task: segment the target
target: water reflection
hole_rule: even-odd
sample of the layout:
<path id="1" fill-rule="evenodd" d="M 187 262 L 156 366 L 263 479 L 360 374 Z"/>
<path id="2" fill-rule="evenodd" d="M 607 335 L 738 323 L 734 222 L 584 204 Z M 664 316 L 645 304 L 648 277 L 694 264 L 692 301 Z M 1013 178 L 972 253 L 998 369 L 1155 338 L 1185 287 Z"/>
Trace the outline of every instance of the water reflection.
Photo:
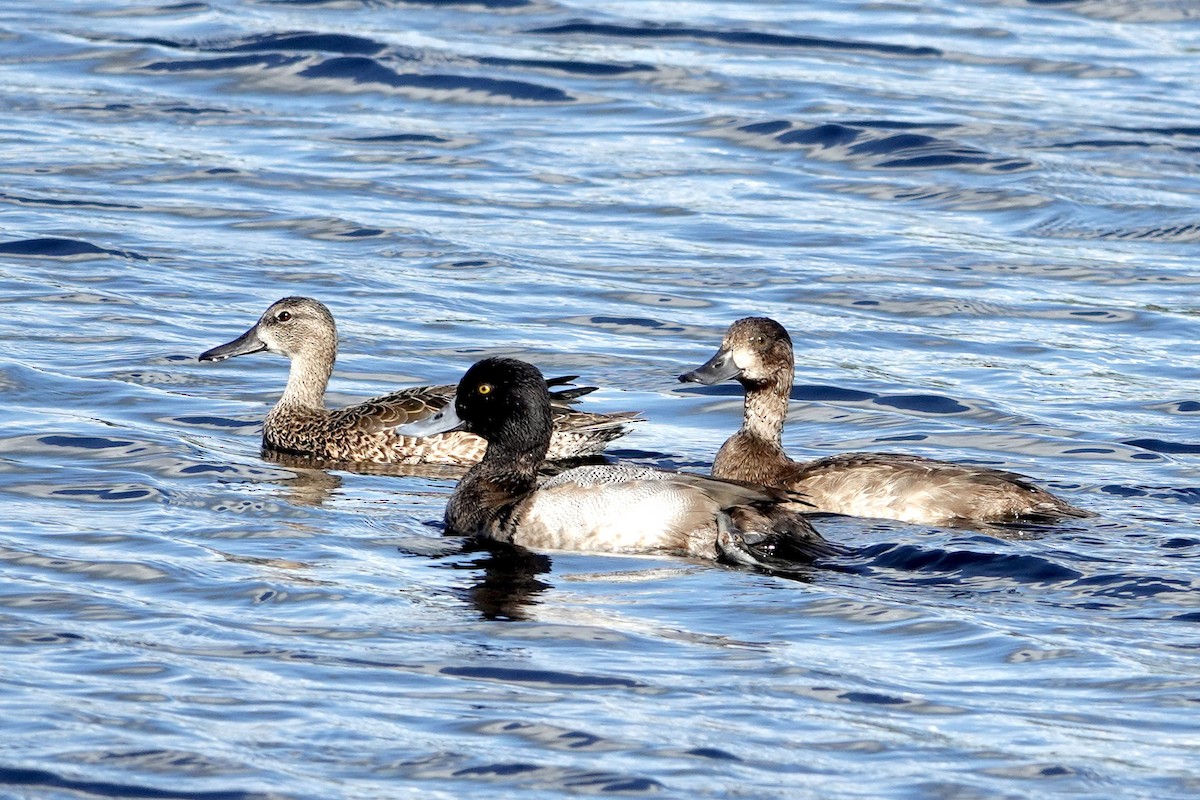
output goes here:
<path id="1" fill-rule="evenodd" d="M 456 569 L 483 570 L 480 579 L 465 590 L 466 597 L 483 619 L 490 620 L 532 620 L 531 607 L 537 604 L 537 596 L 553 585 L 537 577 L 550 572 L 552 564 L 550 557 L 517 546 L 473 537 L 464 543 L 463 552 L 481 555 L 469 561 L 455 564 Z"/>
<path id="2" fill-rule="evenodd" d="M 453 465 L 423 464 L 410 465 L 396 464 L 378 464 L 366 462 L 341 462 L 322 459 L 311 456 L 264 448 L 260 454 L 264 460 L 291 470 L 293 475 L 278 480 L 286 489 L 288 499 L 299 505 L 318 506 L 330 499 L 343 484 L 343 479 L 334 471 L 341 471 L 368 475 L 424 478 L 434 480 L 457 481 L 465 472 L 467 468 Z"/>

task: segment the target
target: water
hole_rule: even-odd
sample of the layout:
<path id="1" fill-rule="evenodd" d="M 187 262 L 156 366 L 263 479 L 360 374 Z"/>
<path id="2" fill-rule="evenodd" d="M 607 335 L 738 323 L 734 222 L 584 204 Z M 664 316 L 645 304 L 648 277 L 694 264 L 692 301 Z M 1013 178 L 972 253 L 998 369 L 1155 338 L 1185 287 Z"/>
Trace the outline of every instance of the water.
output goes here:
<path id="1" fill-rule="evenodd" d="M 0 793 L 7 797 L 319 798 L 613 795 L 680 797 L 1193 797 L 1200 788 L 1197 377 L 1198 12 L 1185 0 L 846 2 L 212 2 L 159 5 L 92 1 L 0 6 L 2 418 L 0 563 Z M 256 427 L 281 388 L 286 365 L 267 354 L 202 366 L 195 355 L 242 332 L 271 301 L 288 293 L 318 296 L 338 316 L 342 346 L 330 402 L 345 402 L 411 383 L 451 382 L 483 354 L 513 354 L 604 387 L 585 401 L 590 410 L 643 409 L 648 420 L 613 450 L 621 460 L 701 470 L 738 421 L 737 387 L 682 387 L 674 377 L 708 358 L 730 320 L 767 313 L 787 324 L 797 344 L 797 382 L 785 444 L 797 456 L 889 448 L 1031 473 L 1098 517 L 1053 528 L 955 530 L 829 517 L 816 524 L 851 554 L 796 581 L 683 560 L 467 551 L 437 525 L 452 482 L 436 475 L 366 475 L 263 461 Z"/>

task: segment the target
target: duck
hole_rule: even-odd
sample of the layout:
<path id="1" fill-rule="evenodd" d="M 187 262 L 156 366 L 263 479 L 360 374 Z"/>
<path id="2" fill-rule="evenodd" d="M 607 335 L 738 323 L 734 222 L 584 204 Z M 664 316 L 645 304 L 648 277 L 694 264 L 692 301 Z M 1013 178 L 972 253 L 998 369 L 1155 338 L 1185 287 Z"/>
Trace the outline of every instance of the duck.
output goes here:
<path id="1" fill-rule="evenodd" d="M 286 388 L 263 422 L 262 445 L 267 452 L 301 455 L 336 462 L 407 465 L 432 464 L 467 466 L 480 461 L 487 446 L 482 438 L 462 431 L 436 437 L 416 438 L 397 432 L 401 425 L 434 415 L 454 394 L 454 385 L 414 386 L 343 408 L 327 409 L 324 398 L 339 347 L 335 318 L 324 304 L 312 298 L 292 296 L 273 302 L 250 329 L 235 339 L 201 353 L 199 361 L 208 363 L 264 351 L 286 356 L 291 362 Z M 627 424 L 638 420 L 638 412 L 592 413 L 575 410 L 570 404 L 596 387 L 578 387 L 554 392 L 553 429 L 548 459 L 557 460 L 593 457 L 602 452 L 608 443 L 628 432 Z M 551 379 L 551 386 L 569 384 L 576 376 Z"/>
<path id="2" fill-rule="evenodd" d="M 713 477 L 762 483 L 803 493 L 819 512 L 935 525 L 1035 521 L 1092 516 L 1043 488 L 1024 475 L 996 469 L 936 460 L 914 455 L 883 452 L 845 453 L 808 461 L 793 461 L 782 448 L 782 433 L 795 371 L 792 340 L 784 326 L 769 317 L 746 317 L 730 325 L 716 354 L 701 366 L 679 376 L 679 381 L 710 385 L 736 379 L 745 390 L 743 425 L 720 448 L 710 469 Z"/>
<path id="3" fill-rule="evenodd" d="M 482 460 L 470 468 L 455 487 L 444 512 L 447 533 L 502 542 L 537 551 L 566 551 L 678 556 L 774 569 L 806 564 L 837 551 L 807 521 L 808 504 L 796 493 L 748 483 L 622 463 L 574 467 L 547 477 L 540 473 L 552 437 L 552 411 L 546 383 L 537 367 L 515 358 L 489 357 L 475 363 L 459 381 L 453 400 L 428 419 L 400 426 L 405 435 L 445 435 L 447 431 L 464 430 L 488 441 Z"/>

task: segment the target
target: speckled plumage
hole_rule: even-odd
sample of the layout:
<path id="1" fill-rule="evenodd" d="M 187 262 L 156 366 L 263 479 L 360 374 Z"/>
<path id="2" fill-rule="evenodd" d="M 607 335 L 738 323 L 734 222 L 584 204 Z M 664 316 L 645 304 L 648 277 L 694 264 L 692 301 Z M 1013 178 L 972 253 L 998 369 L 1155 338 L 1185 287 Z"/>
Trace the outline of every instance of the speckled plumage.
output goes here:
<path id="1" fill-rule="evenodd" d="M 333 317 L 323 304 L 310 298 L 287 297 L 271 305 L 255 325 L 239 338 L 201 354 L 200 361 L 217 361 L 244 354 L 268 350 L 288 357 L 291 363 L 286 390 L 263 422 L 263 445 L 265 449 L 303 454 L 332 461 L 384 464 L 438 464 L 469 465 L 481 460 L 487 444 L 479 437 L 462 431 L 421 438 L 398 434 L 395 427 L 433 415 L 453 397 L 453 385 L 411 387 L 351 406 L 330 410 L 325 407 L 324 396 L 337 354 L 337 332 Z M 556 460 L 600 454 L 608 443 L 628 431 L 626 425 L 638 416 L 635 412 L 604 414 L 582 412 L 569 407 L 572 402 L 591 389 L 573 389 L 554 393 L 554 431 L 548 457 Z"/>
<path id="2" fill-rule="evenodd" d="M 463 426 L 489 440 L 487 454 L 461 479 L 447 506 L 445 518 L 449 532 L 486 537 L 535 549 L 679 555 L 777 568 L 808 562 L 834 550 L 805 520 L 803 512 L 811 509 L 802 498 L 785 491 L 685 473 L 675 473 L 638 466 L 591 466 L 576 468 L 543 480 L 538 474 L 549 440 L 549 403 L 544 381 L 534 367 L 516 360 L 489 358 L 475 364 L 459 383 L 455 408 Z"/>
<path id="3" fill-rule="evenodd" d="M 769 318 L 746 318 L 731 324 L 717 354 L 704 366 L 680 376 L 680 380 L 707 383 L 736 378 L 746 390 L 742 428 L 719 449 L 712 467 L 713 476 L 758 482 L 802 492 L 819 511 L 933 524 L 966 521 L 996 522 L 1022 519 L 1089 515 L 1016 473 L 895 453 L 847 453 L 804 462 L 792 461 L 782 448 L 782 434 L 794 372 L 792 341 L 783 327 Z"/>

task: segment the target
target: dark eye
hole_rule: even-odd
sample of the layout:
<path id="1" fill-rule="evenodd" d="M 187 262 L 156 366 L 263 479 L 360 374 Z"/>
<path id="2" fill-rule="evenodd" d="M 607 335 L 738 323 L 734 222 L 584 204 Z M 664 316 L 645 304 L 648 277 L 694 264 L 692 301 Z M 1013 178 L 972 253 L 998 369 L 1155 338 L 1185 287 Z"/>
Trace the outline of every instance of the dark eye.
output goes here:
<path id="1" fill-rule="evenodd" d="M 493 388 L 491 384 L 483 383 L 485 384 L 480 384 L 477 388 L 478 393 L 481 395 L 485 395 L 490 394 Z"/>
<path id="2" fill-rule="evenodd" d="M 292 314 L 287 311 L 281 311 L 277 314 L 275 319 L 279 322 L 286 322 L 292 318 Z"/>
<path id="3" fill-rule="evenodd" d="M 762 346 L 766 342 L 765 337 L 761 336 L 754 336 L 750 340 L 752 345 L 758 346 Z"/>

